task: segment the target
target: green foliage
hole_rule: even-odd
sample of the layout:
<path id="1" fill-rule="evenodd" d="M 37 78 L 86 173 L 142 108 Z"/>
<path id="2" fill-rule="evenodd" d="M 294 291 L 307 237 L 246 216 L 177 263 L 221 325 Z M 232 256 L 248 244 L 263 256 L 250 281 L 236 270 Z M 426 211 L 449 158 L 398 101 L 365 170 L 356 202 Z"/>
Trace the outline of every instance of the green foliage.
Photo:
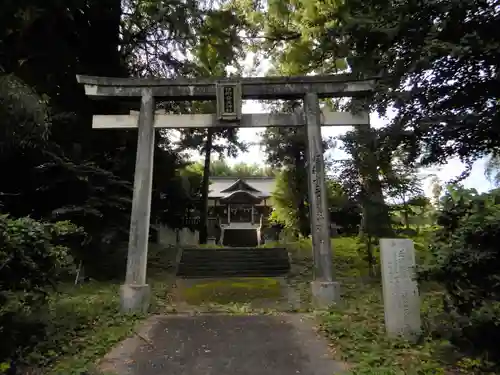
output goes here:
<path id="1" fill-rule="evenodd" d="M 330 16 L 331 10 L 336 8 L 341 3 L 336 0 L 305 2 L 301 1 L 291 1 L 275 0 L 267 2 L 267 7 L 255 7 L 253 2 L 242 0 L 233 1 L 251 26 L 249 34 L 262 37 L 255 42 L 254 49 L 258 52 L 263 52 L 270 55 L 271 61 L 274 66 L 273 72 L 285 75 L 297 75 L 312 72 L 327 74 L 338 73 L 346 68 L 346 61 L 338 57 L 337 48 L 332 48 L 331 37 L 329 30 L 337 25 L 337 20 Z"/>
<path id="2" fill-rule="evenodd" d="M 447 158 L 454 156 L 471 160 L 498 149 L 500 145 L 499 129 L 497 123 L 499 114 L 497 105 L 499 85 L 497 71 L 500 64 L 498 49 L 498 40 L 492 31 L 497 23 L 499 12 L 496 2 L 490 1 L 458 0 L 444 1 L 349 0 L 344 2 L 340 8 L 330 7 L 330 17 L 338 20 L 339 27 L 330 29 L 332 37 L 339 45 L 338 51 L 345 56 L 354 72 L 371 75 L 376 74 L 380 76 L 379 88 L 374 98 L 374 107 L 384 114 L 391 104 L 396 111 L 396 116 L 386 132 L 395 144 L 401 142 L 425 163 L 445 162 Z"/>
<path id="3" fill-rule="evenodd" d="M 56 291 L 47 287 L 30 299 L 22 297 L 27 295 L 27 290 L 17 294 L 7 293 L 9 298 L 17 296 L 16 306 L 7 325 L 2 318 L 6 308 L 15 304 L 3 305 L 0 309 L 0 332 L 3 338 L 7 337 L 12 340 L 3 340 L 0 344 L 1 351 L 8 346 L 16 350 L 12 370 L 13 374 L 40 373 L 51 375 L 80 375 L 84 372 L 92 373 L 95 362 L 102 357 L 119 342 L 131 334 L 139 321 L 143 319 L 143 315 L 120 314 L 119 285 L 108 281 L 104 283 L 92 281 L 81 285 L 59 283 Z M 164 311 L 165 296 L 168 292 L 172 281 L 169 272 L 173 270 L 177 251 L 151 245 L 149 251 L 148 274 L 155 277 L 148 280 L 156 297 L 154 303 L 155 312 L 159 313 Z M 61 233 L 66 236 L 73 232 L 72 227 L 69 223 L 57 223 L 53 225 L 54 233 Z M 7 363 L 11 367 L 4 357 L 0 357 L 0 364 Z M 55 242 L 68 241 L 63 237 Z M 21 344 L 16 348 L 15 343 Z"/>
<path id="4" fill-rule="evenodd" d="M 275 128 L 267 128 L 263 134 L 261 144 L 266 155 L 266 163 L 274 169 L 279 171 L 275 191 L 273 195 L 274 205 L 276 212 L 272 219 L 288 228 L 297 235 L 308 236 L 310 232 L 308 200 L 307 151 L 305 127 L 293 127 L 289 128 L 277 127 Z M 287 112 L 297 112 L 300 106 L 296 101 L 289 101 L 282 104 L 275 105 L 275 109 Z M 327 150 L 333 146 L 332 139 L 325 139 L 323 143 L 323 149 Z"/>
<path id="5" fill-rule="evenodd" d="M 498 117 L 497 94 L 499 86 L 496 74 L 499 64 L 497 49 L 499 44 L 491 32 L 498 18 L 498 9 L 492 1 L 404 1 L 388 0 L 312 1 L 308 2 L 275 0 L 263 8 L 252 9 L 248 1 L 235 1 L 245 10 L 249 20 L 260 26 L 255 34 L 264 39 L 259 47 L 269 53 L 276 71 L 287 74 L 332 73 L 349 66 L 351 72 L 361 75 L 379 75 L 381 79 L 373 99 L 373 107 L 384 115 L 391 105 L 396 111 L 396 116 L 386 133 L 394 147 L 401 142 L 412 152 L 412 159 L 422 154 L 426 163 L 443 162 L 450 156 L 470 158 L 498 149 L 500 136 L 495 125 Z M 466 127 L 470 133 L 461 132 Z"/>
<path id="6" fill-rule="evenodd" d="M 233 165 L 231 169 L 234 176 L 241 177 L 274 177 L 276 173 L 272 168 L 264 166 L 257 164 L 249 164 L 241 162 Z"/>
<path id="7" fill-rule="evenodd" d="M 359 226 L 359 235 L 365 244 L 365 257 L 370 265 L 370 269 L 375 270 L 376 258 L 374 251 L 379 238 L 390 237 L 394 235 L 388 206 L 385 201 L 383 193 L 385 186 L 381 177 L 391 164 L 392 158 L 383 150 L 380 135 L 377 130 L 360 127 L 354 131 L 349 132 L 340 138 L 343 143 L 343 149 L 351 156 L 350 160 L 340 161 L 341 168 L 337 178 L 341 181 L 346 192 L 361 208 L 361 222 Z"/>
<path id="8" fill-rule="evenodd" d="M 431 204 L 430 199 L 425 196 L 416 196 L 403 203 L 389 205 L 393 221 L 393 225 L 396 233 L 406 233 L 411 236 L 418 234 L 422 230 L 431 226 L 435 223 L 435 217 L 436 211 L 433 205 Z"/>
<path id="9" fill-rule="evenodd" d="M 194 64 L 193 75 L 198 78 L 214 76 L 223 77 L 228 75 L 227 67 L 232 66 L 238 73 L 242 72 L 238 61 L 244 58 L 243 45 L 241 38 L 241 32 L 242 23 L 237 15 L 229 9 L 210 7 L 204 11 L 196 44 L 190 52 L 194 57 Z M 240 150 L 246 150 L 246 144 L 238 140 L 238 128 L 222 128 L 194 129 L 187 129 L 181 132 L 180 144 L 183 149 L 190 148 L 195 149 L 205 156 L 204 161 L 203 176 L 201 192 L 200 221 L 200 243 L 206 243 L 208 232 L 208 198 L 211 156 L 215 152 L 221 156 L 225 154 L 235 157 Z M 193 102 L 190 106 L 190 113 L 214 113 L 216 108 L 215 101 L 210 102 Z"/>
<path id="10" fill-rule="evenodd" d="M 364 277 L 368 275 L 368 264 L 364 258 L 360 256 L 364 251 L 364 246 L 357 237 L 339 237 L 331 240 L 334 269 L 336 277 L 344 278 L 355 277 Z M 273 243 L 264 245 L 266 247 L 285 246 L 288 250 L 292 259 L 291 281 L 310 281 L 313 269 L 313 264 L 312 243 L 310 238 L 303 238 L 282 244 Z"/>
<path id="11" fill-rule="evenodd" d="M 0 220 L 0 290 L 20 291 L 19 290 L 38 292 L 55 282 L 72 263 L 70 249 L 63 244 L 68 237 L 81 233 L 81 229 L 68 222 L 60 222 L 53 224 L 39 222 L 29 218 L 11 219 L 6 215 L 1 215 Z"/>
<path id="12" fill-rule="evenodd" d="M 422 176 L 418 174 L 418 169 L 416 166 L 407 164 L 401 157 L 393 155 L 392 160 L 384 164 L 383 174 L 384 184 L 389 197 L 393 198 L 396 202 L 405 204 L 406 203 L 413 198 L 423 195 Z"/>
<path id="13" fill-rule="evenodd" d="M 500 238 L 500 191 L 479 195 L 475 192 L 458 187 L 450 186 L 448 192 L 443 199 L 443 207 L 438 218 L 440 228 L 436 232 L 430 249 L 433 254 L 431 261 L 422 272 L 422 277 L 442 284 L 446 290 L 445 307 L 454 326 L 451 334 L 453 342 L 463 349 L 483 355 L 493 361 L 500 356 L 496 343 L 500 338 L 499 322 L 500 291 L 497 280 L 499 278 L 500 256 L 498 249 Z"/>
<path id="14" fill-rule="evenodd" d="M 487 161 L 485 169 L 485 174 L 486 176 L 495 186 L 500 187 L 500 156 L 492 155 Z"/>
<path id="15" fill-rule="evenodd" d="M 332 178 L 327 178 L 328 205 L 330 213 L 330 222 L 342 227 L 341 231 L 343 235 L 353 235 L 358 233 L 361 220 L 361 210 L 357 201 L 353 199 L 349 195 L 340 182 Z"/>
<path id="16" fill-rule="evenodd" d="M 273 168 L 281 171 L 277 176 L 275 190 L 273 194 L 273 206 L 275 210 L 272 219 L 283 225 L 295 235 L 308 236 L 310 232 L 309 219 L 309 210 L 307 204 L 308 198 L 307 194 L 308 190 L 306 161 L 307 157 L 306 146 L 306 136 L 304 128 L 295 127 L 293 128 L 267 128 L 262 135 L 262 144 L 267 158 L 266 162 Z M 294 111 L 295 103 L 285 103 L 285 111 Z"/>
<path id="17" fill-rule="evenodd" d="M 309 233 L 309 215 L 307 202 L 308 198 L 307 185 L 304 195 L 300 196 L 296 190 L 304 188 L 302 186 L 298 187 L 294 170 L 286 169 L 277 174 L 275 188 L 272 194 L 272 200 L 273 210 L 270 216 L 270 222 L 285 226 L 283 227 L 292 233 L 306 235 Z M 351 234 L 357 233 L 358 228 L 361 218 L 358 204 L 348 196 L 341 185 L 335 180 L 328 178 L 326 182 L 330 220 L 337 225 L 342 226 L 342 233 Z M 304 202 L 300 202 L 303 198 Z"/>
<path id="18" fill-rule="evenodd" d="M 132 333 L 137 323 L 144 316 L 138 315 L 122 314 L 118 311 L 119 303 L 119 285 L 111 284 L 90 283 L 85 285 L 76 287 L 71 284 L 57 293 L 51 294 L 49 301 L 48 314 L 45 318 L 47 326 L 47 339 L 39 341 L 28 357 L 30 367 L 34 368 L 43 369 L 43 373 L 54 375 L 79 375 L 83 372 L 91 370 L 96 360 L 105 355 L 112 347 Z"/>
<path id="19" fill-rule="evenodd" d="M 46 102 L 41 98 L 29 87 L 19 79 L 11 74 L 3 74 L 0 65 L 0 120 L 2 124 L 0 136 L 0 155 L 5 157 L 7 152 L 17 148 L 21 148 L 39 146 L 46 140 L 48 133 L 48 125 L 49 117 Z"/>
<path id="20" fill-rule="evenodd" d="M 342 282 L 344 305 L 340 308 L 333 308 L 321 316 L 322 323 L 321 328 L 336 349 L 336 357 L 347 362 L 348 373 L 354 375 L 373 375 L 377 374 L 392 375 L 408 374 L 415 375 L 446 375 L 446 366 L 439 354 L 449 346 L 446 341 L 433 340 L 429 337 L 416 344 L 399 339 L 392 339 L 388 338 L 385 331 L 383 306 L 379 282 L 356 283 Z"/>
<path id="21" fill-rule="evenodd" d="M 230 165 L 223 159 L 211 160 L 210 167 L 210 176 L 215 177 L 275 177 L 275 171 L 271 168 L 259 165 L 260 164 L 250 164 L 242 162 Z M 203 176 L 203 166 L 200 162 L 195 162 L 186 167 L 186 171 Z"/>
<path id="22" fill-rule="evenodd" d="M 272 201 L 273 211 L 270 218 L 272 222 L 284 225 L 285 229 L 297 234 L 308 235 L 309 217 L 306 205 L 306 196 L 297 193 L 296 191 L 303 192 L 304 190 L 295 177 L 299 173 L 294 170 L 287 169 L 280 172 L 277 177 L 274 191 L 272 193 Z"/>
<path id="23" fill-rule="evenodd" d="M 47 1 L 42 3 L 10 2 L 3 7 L 0 17 L 0 120 L 2 127 L 0 134 L 0 166 L 5 175 L 16 176 L 0 180 L 0 202 L 3 211 L 17 217 L 29 215 L 37 219 L 68 220 L 85 228 L 90 246 L 82 256 L 88 272 L 106 277 L 96 263 L 115 250 L 115 244 L 127 239 L 129 226 L 137 136 L 137 131 L 97 132 L 91 128 L 92 113 L 123 113 L 124 109 L 113 100 L 98 102 L 89 100 L 75 78 L 76 74 L 126 77 L 130 75 L 171 77 L 177 74 L 195 75 L 193 65 L 172 55 L 172 50 L 187 56 L 187 49 L 198 45 L 211 22 L 204 23 L 205 3 L 197 1 L 171 2 L 152 0 L 108 0 L 83 2 L 76 0 L 67 2 Z M 191 208 L 192 200 L 185 193 L 177 171 L 183 164 L 183 158 L 178 154 L 164 132 L 159 131 L 156 138 L 151 222 L 165 222 L 172 225 Z M 158 103 L 163 108 L 174 111 L 183 106 L 173 106 L 169 103 Z"/>
<path id="24" fill-rule="evenodd" d="M 82 235 L 82 230 L 69 222 L 60 222 L 52 224 L 39 222 L 30 218 L 11 219 L 6 215 L 1 215 L 0 220 L 0 327 L 1 336 L 5 339 L 0 343 L 0 363 L 6 363 L 14 367 L 25 365 L 27 359 L 26 355 L 31 352 L 39 340 L 43 341 L 48 334 L 46 317 L 48 312 L 46 306 L 48 293 L 62 277 L 66 276 L 71 270 L 73 263 L 70 249 L 66 245 L 71 243 L 71 237 Z"/>
<path id="25" fill-rule="evenodd" d="M 200 43 L 200 35 L 197 31 L 203 26 L 203 14 L 207 6 L 206 1 L 190 0 L 183 1 L 167 0 L 125 0 L 121 1 L 109 0 L 104 6 L 108 5 L 109 10 L 121 17 L 121 24 L 119 29 L 107 29 L 108 33 L 115 38 L 115 43 L 120 45 L 121 56 L 127 63 L 132 75 L 143 76 L 170 77 L 179 74 L 187 75 L 192 74 L 195 69 L 192 61 L 181 59 L 173 51 L 178 51 L 184 55 Z M 95 8 L 99 4 L 93 4 Z"/>
<path id="26" fill-rule="evenodd" d="M 344 162 L 339 178 L 348 194 L 358 201 L 362 208 L 362 220 L 360 228 L 360 234 L 369 238 L 375 239 L 392 235 L 392 230 L 388 207 L 385 202 L 383 194 L 383 186 L 380 176 L 386 163 L 384 162 L 387 155 L 381 152 L 380 137 L 376 130 L 360 128 L 355 131 L 352 131 L 341 137 L 343 144 L 343 149 L 352 156 L 352 160 Z"/>
<path id="27" fill-rule="evenodd" d="M 215 304 L 222 305 L 227 305 L 233 303 L 241 304 L 250 303 L 260 300 L 279 300 L 283 293 L 279 280 L 268 278 L 245 278 L 243 279 L 232 278 L 225 280 L 215 280 L 202 282 L 198 282 L 191 286 L 184 287 L 178 292 L 187 303 L 191 305 Z"/>
<path id="28" fill-rule="evenodd" d="M 331 308 L 326 312 L 319 313 L 321 331 L 326 335 L 335 350 L 333 354 L 336 360 L 344 361 L 345 373 L 355 375 L 400 375 L 404 374 L 421 375 L 425 374 L 430 375 L 458 373 L 471 374 L 482 374 L 478 369 L 477 360 L 472 357 L 464 357 L 453 353 L 453 348 L 448 341 L 440 336 L 435 337 L 435 330 L 442 322 L 442 292 L 429 284 L 420 285 L 422 305 L 422 319 L 424 334 L 421 341 L 414 343 L 399 339 L 388 339 L 385 329 L 381 284 L 379 279 L 368 277 L 369 265 L 360 255 L 364 253 L 363 246 L 355 236 L 332 239 L 333 263 L 336 277 L 342 287 L 342 304 Z M 302 300 L 306 301 L 310 296 L 310 282 L 312 275 L 312 256 L 310 239 L 304 239 L 286 244 L 292 256 L 292 271 L 289 282 L 292 286 L 300 291 Z M 423 234 L 413 239 L 418 255 L 426 254 L 429 238 Z"/>

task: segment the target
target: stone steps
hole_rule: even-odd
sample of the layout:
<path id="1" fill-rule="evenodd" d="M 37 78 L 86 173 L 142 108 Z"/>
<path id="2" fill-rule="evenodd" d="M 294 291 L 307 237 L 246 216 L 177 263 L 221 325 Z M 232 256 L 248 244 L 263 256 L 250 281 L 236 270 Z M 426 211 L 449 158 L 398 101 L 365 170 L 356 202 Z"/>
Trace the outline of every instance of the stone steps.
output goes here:
<path id="1" fill-rule="evenodd" d="M 184 249 L 180 261 L 177 272 L 177 276 L 184 278 L 209 278 L 232 277 L 277 277 L 286 275 L 290 269 L 290 264 L 286 248 L 219 248 L 213 249 L 207 248 L 203 249 L 197 248 L 195 249 Z"/>

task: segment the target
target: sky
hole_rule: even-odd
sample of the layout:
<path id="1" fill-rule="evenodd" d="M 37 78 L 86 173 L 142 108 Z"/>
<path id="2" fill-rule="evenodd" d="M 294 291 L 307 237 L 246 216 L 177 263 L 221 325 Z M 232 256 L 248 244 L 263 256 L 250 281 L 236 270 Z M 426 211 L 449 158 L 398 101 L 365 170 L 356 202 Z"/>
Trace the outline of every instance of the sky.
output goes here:
<path id="1" fill-rule="evenodd" d="M 479 192 L 484 192 L 493 188 L 492 184 L 487 180 L 484 174 L 486 160 L 483 159 L 476 162 L 473 167 L 471 174 L 463 183 L 466 188 L 474 188 Z M 457 159 L 452 159 L 446 164 L 438 168 L 434 168 L 423 170 L 427 172 L 436 174 L 441 181 L 446 182 L 458 177 L 465 169 L 463 164 Z M 258 145 L 252 145 L 247 152 L 241 153 L 235 158 L 227 158 L 226 161 L 231 165 L 236 163 L 259 164 L 264 165 L 265 161 L 265 155 Z M 261 141 L 259 134 L 263 132 L 266 128 L 243 128 L 239 130 L 240 138 L 248 143 L 257 144 Z M 262 113 L 266 111 L 264 105 L 256 101 L 245 101 L 243 105 L 243 113 Z M 353 127 L 342 126 L 337 127 L 322 127 L 322 137 L 338 136 L 350 130 Z M 371 114 L 370 117 L 371 126 L 377 128 L 384 126 L 389 120 L 378 117 L 376 114 Z M 336 148 L 329 154 L 334 160 L 344 159 L 348 157 L 343 151 Z M 424 183 L 424 187 L 427 193 L 430 194 L 430 182 L 428 178 Z"/>
<path id="2" fill-rule="evenodd" d="M 236 158 L 227 158 L 226 161 L 232 165 L 237 163 L 258 164 L 264 165 L 265 161 L 265 155 L 257 144 L 261 141 L 259 134 L 263 132 L 266 128 L 241 128 L 239 132 L 241 140 L 254 145 L 249 147 L 248 152 L 239 154 Z M 473 166 L 470 176 L 462 182 L 466 188 L 475 188 L 479 193 L 485 192 L 493 188 L 492 184 L 488 181 L 484 174 L 486 159 L 480 159 Z M 459 159 L 450 159 L 448 163 L 437 168 L 426 169 L 422 170 L 424 176 L 433 172 L 443 183 L 445 183 L 457 177 L 466 169 Z M 263 60 L 256 69 L 252 69 L 254 58 L 253 54 L 248 54 L 243 64 L 247 72 L 243 76 L 264 76 L 270 65 L 269 61 Z M 264 104 L 258 101 L 252 100 L 245 100 L 243 103 L 242 113 L 262 113 L 266 111 Z M 349 131 L 352 127 L 343 126 L 339 127 L 322 127 L 322 133 L 323 137 L 327 137 L 338 136 Z M 389 119 L 380 118 L 377 114 L 373 113 L 370 116 L 370 122 L 372 127 L 377 128 L 382 127 L 388 123 Z M 344 159 L 349 156 L 341 150 L 337 148 L 328 153 L 335 160 Z M 430 179 L 428 178 L 423 183 L 426 194 L 430 196 Z M 192 154 L 193 158 L 200 159 L 199 155 Z"/>

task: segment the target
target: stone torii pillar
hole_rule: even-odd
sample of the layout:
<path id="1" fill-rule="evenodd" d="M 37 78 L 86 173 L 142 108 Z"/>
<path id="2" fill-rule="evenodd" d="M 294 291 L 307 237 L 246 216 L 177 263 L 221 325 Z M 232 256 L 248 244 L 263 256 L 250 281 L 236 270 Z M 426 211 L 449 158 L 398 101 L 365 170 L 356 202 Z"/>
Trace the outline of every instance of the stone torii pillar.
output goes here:
<path id="1" fill-rule="evenodd" d="M 141 99 L 141 105 L 138 120 L 138 138 L 131 217 L 126 275 L 125 284 L 121 286 L 121 307 L 123 311 L 141 311 L 146 312 L 149 306 L 150 296 L 150 288 L 146 281 L 151 205 L 153 169 L 155 138 L 154 120 L 155 114 L 155 100 L 150 89 L 144 89 Z"/>
<path id="2" fill-rule="evenodd" d="M 340 288 L 339 283 L 334 281 L 333 274 L 332 248 L 330 236 L 329 217 L 325 172 L 323 143 L 321 133 L 321 112 L 317 93 L 309 93 L 304 96 L 304 107 L 306 122 L 307 135 L 309 200 L 312 243 L 314 266 L 314 276 L 311 285 L 313 301 L 316 306 L 326 306 L 340 301 Z"/>

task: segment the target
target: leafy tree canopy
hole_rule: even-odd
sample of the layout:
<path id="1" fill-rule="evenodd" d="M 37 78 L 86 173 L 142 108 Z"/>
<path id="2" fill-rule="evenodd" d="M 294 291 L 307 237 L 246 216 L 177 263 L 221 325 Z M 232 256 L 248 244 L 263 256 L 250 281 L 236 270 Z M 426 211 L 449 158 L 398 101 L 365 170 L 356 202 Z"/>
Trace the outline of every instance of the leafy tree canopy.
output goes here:
<path id="1" fill-rule="evenodd" d="M 500 156 L 492 155 L 494 156 L 490 156 L 490 157 L 487 161 L 485 172 L 486 177 L 495 185 L 500 187 Z"/>
<path id="2" fill-rule="evenodd" d="M 495 1 L 486 0 L 400 1 L 396 0 L 300 1 L 275 0 L 266 2 L 234 0 L 235 7 L 255 25 L 252 36 L 261 42 L 254 47 L 269 56 L 277 72 L 286 74 L 333 73 L 347 68 L 356 74 L 367 76 L 379 76 L 380 80 L 374 97 L 370 99 L 371 108 L 384 115 L 390 107 L 396 110 L 396 116 L 387 129 L 387 135 L 394 148 L 401 144 L 410 152 L 409 156 L 425 164 L 444 163 L 448 158 L 457 156 L 464 160 L 473 160 L 500 148 L 499 106 L 500 84 L 498 77 L 500 61 L 499 42 L 495 32 L 500 16 L 500 11 Z"/>

